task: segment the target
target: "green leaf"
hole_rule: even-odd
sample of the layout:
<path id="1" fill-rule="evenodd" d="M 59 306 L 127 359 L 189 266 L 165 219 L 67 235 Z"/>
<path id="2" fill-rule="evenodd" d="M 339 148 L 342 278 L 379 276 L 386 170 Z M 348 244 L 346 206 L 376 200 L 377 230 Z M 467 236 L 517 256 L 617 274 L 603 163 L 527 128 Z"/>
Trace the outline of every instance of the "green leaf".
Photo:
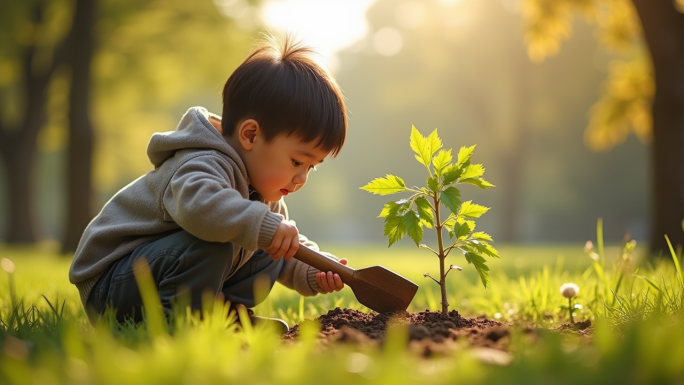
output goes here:
<path id="1" fill-rule="evenodd" d="M 456 188 L 452 186 L 448 188 L 440 193 L 440 200 L 452 213 L 457 214 L 459 205 L 461 205 L 461 202 L 459 198 L 461 192 Z"/>
<path id="2" fill-rule="evenodd" d="M 420 219 L 417 213 L 412 210 L 409 210 L 404 214 L 403 219 L 404 225 L 405 223 L 406 232 L 417 245 L 419 245 L 423 238 L 423 229 L 420 223 Z"/>
<path id="3" fill-rule="evenodd" d="M 435 172 L 435 174 L 439 177 L 446 166 L 450 164 L 453 159 L 451 153 L 451 149 L 447 150 L 442 150 L 433 158 L 432 162 Z"/>
<path id="4" fill-rule="evenodd" d="M 427 179 L 427 184 L 429 189 L 436 193 L 438 190 L 438 181 L 436 176 L 432 176 Z"/>
<path id="5" fill-rule="evenodd" d="M 489 282 L 489 269 L 484 258 L 482 256 L 472 252 L 473 251 L 467 251 L 464 255 L 469 264 L 473 264 L 477 271 L 485 288 L 486 288 Z"/>
<path id="6" fill-rule="evenodd" d="M 381 217 L 396 216 L 402 205 L 395 202 L 389 202 L 383 206 L 383 209 L 378 217 Z"/>
<path id="7" fill-rule="evenodd" d="M 466 183 L 474 185 L 482 189 L 487 189 L 495 186 L 482 178 L 472 178 L 470 179 L 462 179 L 461 178 L 460 183 Z"/>
<path id="8" fill-rule="evenodd" d="M 386 195 L 406 191 L 406 187 L 404 181 L 399 177 L 387 174 L 385 178 L 377 178 L 372 181 L 365 186 L 359 188 L 372 193 L 380 195 Z"/>
<path id="9" fill-rule="evenodd" d="M 434 216 L 433 212 L 432 207 L 427 199 L 423 197 L 419 197 L 414 200 L 416 205 L 418 214 L 421 219 L 429 223 L 434 227 Z"/>
<path id="10" fill-rule="evenodd" d="M 469 147 L 461 147 L 458 154 L 458 160 L 456 166 L 461 169 L 466 167 L 471 164 L 470 163 L 470 159 L 474 150 L 475 146 L 474 144 L 473 146 Z"/>
<path id="11" fill-rule="evenodd" d="M 389 244 L 388 247 L 395 243 L 401 239 L 406 235 L 406 229 L 403 217 L 396 215 L 385 217 L 384 235 L 388 237 Z"/>
<path id="12" fill-rule="evenodd" d="M 460 219 L 454 223 L 452 232 L 454 237 L 458 239 L 464 238 L 473 231 L 475 226 L 473 221 L 467 221 Z"/>
<path id="13" fill-rule="evenodd" d="M 483 165 L 479 164 L 471 164 L 464 168 L 463 172 L 460 177 L 462 181 L 466 179 L 477 178 L 483 175 L 485 171 Z"/>
<path id="14" fill-rule="evenodd" d="M 443 225 L 448 231 L 452 231 L 454 226 L 456 222 L 456 217 L 452 215 L 443 223 Z"/>
<path id="15" fill-rule="evenodd" d="M 454 183 L 461 175 L 463 170 L 452 163 L 451 165 L 446 166 L 444 170 L 442 171 L 443 181 L 442 181 L 444 185 L 448 185 Z"/>
<path id="16" fill-rule="evenodd" d="M 427 139 L 429 147 L 430 159 L 442 146 L 442 142 L 438 135 L 437 130 L 436 128 L 428 137 Z"/>
<path id="17" fill-rule="evenodd" d="M 484 232 L 476 232 L 471 235 L 472 238 L 479 240 L 492 241 L 492 239 L 490 235 Z"/>
<path id="18" fill-rule="evenodd" d="M 495 258 L 500 258 L 496 249 L 485 241 L 471 240 L 468 245 L 472 246 L 476 251 L 477 249 L 478 254 L 485 254 L 490 257 Z"/>
<path id="19" fill-rule="evenodd" d="M 457 215 L 462 218 L 471 218 L 473 219 L 478 218 L 489 210 L 489 208 L 480 205 L 474 204 L 470 200 L 462 203 Z"/>
<path id="20" fill-rule="evenodd" d="M 410 145 L 412 149 L 416 154 L 416 159 L 420 162 L 427 167 L 429 167 L 431 158 L 432 157 L 430 145 L 428 138 L 423 137 L 417 129 L 413 125 L 410 137 Z"/>

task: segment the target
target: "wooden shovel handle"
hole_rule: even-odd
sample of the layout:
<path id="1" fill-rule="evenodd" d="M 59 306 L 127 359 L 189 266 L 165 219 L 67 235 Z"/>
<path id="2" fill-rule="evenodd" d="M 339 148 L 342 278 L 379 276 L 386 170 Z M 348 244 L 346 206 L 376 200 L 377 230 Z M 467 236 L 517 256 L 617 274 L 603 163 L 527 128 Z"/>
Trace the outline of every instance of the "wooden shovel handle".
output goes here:
<path id="1" fill-rule="evenodd" d="M 342 280 L 346 284 L 350 284 L 355 271 L 354 269 L 344 265 L 335 260 L 317 252 L 304 245 L 300 244 L 297 251 L 293 257 L 322 271 L 330 271 L 339 274 Z"/>

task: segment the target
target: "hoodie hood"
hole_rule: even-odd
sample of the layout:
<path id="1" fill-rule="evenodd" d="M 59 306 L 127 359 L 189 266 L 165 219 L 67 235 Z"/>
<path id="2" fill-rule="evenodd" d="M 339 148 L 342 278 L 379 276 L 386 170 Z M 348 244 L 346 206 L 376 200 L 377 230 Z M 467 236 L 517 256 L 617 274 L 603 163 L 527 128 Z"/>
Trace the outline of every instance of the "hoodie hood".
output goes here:
<path id="1" fill-rule="evenodd" d="M 220 121 L 221 117 L 211 113 L 202 107 L 192 107 L 182 117 L 177 127 L 176 131 L 172 131 L 153 134 L 147 148 L 147 155 L 156 169 L 168 159 L 175 155 L 177 151 L 185 149 L 195 148 L 216 150 L 232 159 L 238 166 L 245 176 L 247 175 L 245 166 L 239 155 L 226 141 L 223 137 L 210 122 L 208 118 L 212 117 Z"/>

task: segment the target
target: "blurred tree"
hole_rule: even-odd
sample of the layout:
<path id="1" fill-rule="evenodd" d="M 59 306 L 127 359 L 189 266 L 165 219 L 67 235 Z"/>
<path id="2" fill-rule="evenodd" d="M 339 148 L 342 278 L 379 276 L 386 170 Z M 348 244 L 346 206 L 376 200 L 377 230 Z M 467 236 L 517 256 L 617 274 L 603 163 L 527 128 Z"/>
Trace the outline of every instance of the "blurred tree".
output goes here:
<path id="1" fill-rule="evenodd" d="M 570 35 L 574 13 L 580 13 L 589 21 L 596 24 L 598 40 L 608 49 L 623 54 L 625 59 L 612 62 L 601 96 L 590 112 L 590 122 L 585 133 L 585 142 L 594 150 L 606 150 L 624 141 L 629 132 L 633 132 L 643 141 L 652 143 L 652 190 L 650 246 L 652 253 L 668 252 L 663 234 L 667 234 L 675 244 L 684 245 L 682 222 L 684 218 L 684 167 L 680 154 L 684 144 L 684 49 L 684 0 L 579 0 L 565 1 L 543 0 L 524 0 L 523 6 L 525 19 L 528 54 L 533 61 L 539 62 L 559 51 L 560 41 Z M 650 58 L 643 43 L 644 39 L 650 54 Z"/>
<path id="2" fill-rule="evenodd" d="M 220 87 L 223 81 L 248 52 L 257 27 L 256 0 L 225 0 L 188 2 L 181 0 L 101 0 L 96 14 L 96 0 L 32 0 L 4 5 L 0 17 L 0 153 L 6 170 L 9 210 L 7 242 L 34 242 L 37 237 L 34 208 L 36 194 L 31 183 L 34 179 L 34 160 L 40 151 L 64 153 L 66 159 L 68 200 L 63 235 L 63 251 L 74 250 L 82 232 L 101 202 L 117 189 L 151 168 L 146 156 L 145 146 L 152 132 L 172 130 L 181 113 L 191 105 L 204 104 L 215 112 L 220 106 Z M 93 188 L 102 196 L 92 203 Z"/>
<path id="3" fill-rule="evenodd" d="M 619 240 L 628 232 L 640 240 L 645 237 L 646 207 L 644 147 L 632 139 L 608 157 L 593 153 L 582 143 L 578 127 L 588 125 L 585 113 L 595 100 L 595 90 L 605 76 L 600 69 L 609 58 L 597 46 L 590 24 L 577 23 L 575 37 L 558 57 L 540 66 L 529 61 L 520 26 L 521 18 L 514 0 L 463 0 L 459 1 L 423 0 L 379 0 L 368 10 L 369 33 L 366 37 L 340 53 L 338 78 L 348 100 L 350 127 L 345 148 L 339 157 L 311 177 L 306 190 L 287 198 L 303 231 L 316 238 L 382 240 L 382 227 L 366 219 L 379 203 L 361 192 L 340 196 L 345 186 L 362 186 L 379 173 L 401 173 L 407 175 L 407 183 L 422 183 L 421 172 L 401 149 L 408 148 L 402 133 L 414 124 L 419 128 L 432 129 L 437 127 L 445 142 L 456 146 L 477 144 L 477 161 L 490 165 L 487 171 L 496 188 L 476 193 L 478 202 L 493 207 L 492 214 L 478 225 L 496 238 L 527 242 L 552 241 L 583 242 L 594 234 L 596 216 L 607 218 L 606 239 Z M 316 208 L 340 219 L 331 231 L 317 226 L 318 219 L 301 212 L 320 199 L 324 201 Z M 399 44 L 399 52 L 385 50 Z M 326 201 L 335 197 L 336 204 L 332 207 Z M 387 37 L 400 36 L 400 44 Z"/>
<path id="4" fill-rule="evenodd" d="M 56 70 L 64 60 L 66 45 L 64 38 L 67 34 L 70 23 L 69 3 L 63 1 L 32 0 L 19 2 L 4 2 L 0 14 L 0 153 L 6 173 L 6 188 L 9 201 L 9 229 L 6 242 L 35 242 L 32 179 L 37 150 L 36 141 L 40 130 L 46 122 L 47 91 Z"/>
<path id="5" fill-rule="evenodd" d="M 202 105 L 220 114 L 222 85 L 235 67 L 245 58 L 253 44 L 260 26 L 256 17 L 256 2 L 239 0 L 206 0 L 189 2 L 184 0 L 149 1 L 142 6 L 138 1 L 103 0 L 102 18 L 96 26 L 99 44 L 93 62 L 94 99 L 93 118 L 96 123 L 96 138 L 93 169 L 93 184 L 98 198 L 92 209 L 96 210 L 118 189 L 152 168 L 146 153 L 146 146 L 153 132 L 174 130 L 181 114 L 194 105 Z M 126 11 L 134 5 L 135 12 Z"/>
<path id="6" fill-rule="evenodd" d="M 95 46 L 94 42 L 93 29 L 96 19 L 96 8 L 98 1 L 94 0 L 75 0 L 73 23 L 69 37 L 69 64 L 71 71 L 71 77 L 69 107 L 69 129 L 67 155 L 67 194 L 66 227 L 62 246 L 63 252 L 75 251 L 84 229 L 92 218 L 91 209 L 92 205 L 91 180 L 93 137 L 93 129 L 90 114 L 91 62 Z"/>

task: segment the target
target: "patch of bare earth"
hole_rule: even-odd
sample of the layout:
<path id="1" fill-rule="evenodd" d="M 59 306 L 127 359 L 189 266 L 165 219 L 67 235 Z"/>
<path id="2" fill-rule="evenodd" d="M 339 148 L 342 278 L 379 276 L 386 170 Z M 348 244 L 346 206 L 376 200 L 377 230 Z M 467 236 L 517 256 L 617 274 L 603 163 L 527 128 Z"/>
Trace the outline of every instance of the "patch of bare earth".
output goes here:
<path id="1" fill-rule="evenodd" d="M 465 341 L 470 347 L 493 349 L 506 352 L 510 334 L 509 327 L 498 322 L 487 319 L 475 318 L 464 318 L 455 310 L 450 311 L 447 317 L 440 312 L 426 311 L 415 313 L 406 312 L 396 313 L 373 313 L 369 314 L 350 309 L 336 308 L 317 318 L 322 329 L 319 335 L 324 343 L 346 342 L 364 345 L 382 344 L 388 327 L 394 324 L 403 324 L 408 326 L 409 348 L 425 355 L 445 353 L 454 348 L 456 341 Z M 299 331 L 299 325 L 294 325 L 285 336 L 286 341 L 297 338 Z"/>
<path id="2" fill-rule="evenodd" d="M 558 327 L 550 330 L 563 333 L 578 334 L 582 336 L 591 336 L 593 333 L 593 329 L 592 325 L 591 320 L 587 319 L 587 320 L 570 323 L 563 324 Z"/>

